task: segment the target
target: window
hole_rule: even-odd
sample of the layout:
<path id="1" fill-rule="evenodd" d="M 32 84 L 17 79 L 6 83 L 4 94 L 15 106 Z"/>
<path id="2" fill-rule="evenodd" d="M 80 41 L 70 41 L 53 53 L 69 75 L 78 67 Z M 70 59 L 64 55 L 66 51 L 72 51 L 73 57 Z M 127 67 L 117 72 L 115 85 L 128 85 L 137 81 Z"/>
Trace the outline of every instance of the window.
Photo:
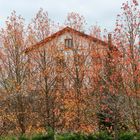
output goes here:
<path id="1" fill-rule="evenodd" d="M 71 39 L 65 39 L 65 46 L 69 48 L 73 47 L 73 40 Z"/>

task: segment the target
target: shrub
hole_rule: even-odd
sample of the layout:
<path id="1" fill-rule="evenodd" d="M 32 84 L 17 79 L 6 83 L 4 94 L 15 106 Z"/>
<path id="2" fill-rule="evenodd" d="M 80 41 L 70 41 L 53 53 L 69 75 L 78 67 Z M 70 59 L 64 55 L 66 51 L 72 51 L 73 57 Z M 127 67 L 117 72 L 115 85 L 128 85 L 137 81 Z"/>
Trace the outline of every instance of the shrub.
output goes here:
<path id="1" fill-rule="evenodd" d="M 65 134 L 56 136 L 57 140 L 88 140 L 86 135 L 85 135 L 78 133 L 68 133 L 70 134 L 67 133 Z"/>
<path id="2" fill-rule="evenodd" d="M 10 137 L 0 137 L 0 140 L 16 140 L 16 138 L 12 136 Z"/>
<path id="3" fill-rule="evenodd" d="M 32 140 L 48 140 L 46 139 L 50 140 L 51 139 L 47 138 L 48 137 L 42 134 L 39 134 L 34 136 L 33 135 Z"/>
<path id="4" fill-rule="evenodd" d="M 95 135 L 88 135 L 86 139 L 87 140 L 95 140 L 96 139 Z"/>
<path id="5" fill-rule="evenodd" d="M 96 133 L 95 136 L 94 134 L 91 140 L 113 140 L 113 139 L 108 133 L 104 132 L 98 132 L 100 133 Z"/>
<path id="6" fill-rule="evenodd" d="M 19 136 L 18 140 L 30 140 L 24 135 L 20 135 L 22 136 Z"/>
<path id="7" fill-rule="evenodd" d="M 134 140 L 134 133 L 130 132 L 122 132 L 124 133 L 120 133 L 119 136 L 119 140 Z"/>
<path id="8" fill-rule="evenodd" d="M 99 132 L 99 133 L 87 135 L 79 134 L 74 134 L 68 135 L 65 137 L 63 138 L 65 139 L 59 139 L 62 140 L 112 140 L 112 137 L 105 132 Z"/>
<path id="9" fill-rule="evenodd" d="M 134 140 L 140 140 L 140 133 L 136 133 L 134 137 Z"/>
<path id="10" fill-rule="evenodd" d="M 72 133 L 58 134 L 50 133 L 50 131 L 47 135 L 41 134 L 34 135 L 29 138 L 28 138 L 24 135 L 19 136 L 18 138 L 9 136 L 5 137 L 0 137 L 0 140 L 114 140 L 112 136 L 110 136 L 112 135 L 108 133 L 105 131 L 101 131 L 103 132 L 99 132 L 94 134 L 87 135 L 79 133 Z M 128 132 L 123 132 L 119 134 L 119 139 L 117 140 L 140 140 L 140 134 L 136 133 Z"/>

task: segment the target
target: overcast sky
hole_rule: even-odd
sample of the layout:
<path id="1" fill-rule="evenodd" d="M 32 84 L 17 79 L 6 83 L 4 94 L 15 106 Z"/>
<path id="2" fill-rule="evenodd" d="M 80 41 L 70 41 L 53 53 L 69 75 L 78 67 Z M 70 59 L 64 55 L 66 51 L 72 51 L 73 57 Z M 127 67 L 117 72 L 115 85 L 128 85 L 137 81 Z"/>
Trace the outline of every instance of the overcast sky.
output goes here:
<path id="1" fill-rule="evenodd" d="M 68 12 L 77 12 L 81 14 L 85 17 L 88 24 L 88 26 L 92 25 L 97 23 L 99 25 L 103 28 L 106 28 L 111 31 L 113 28 L 115 24 L 116 15 L 121 11 L 120 8 L 123 2 L 127 1 L 125 0 L 0 0 L 0 26 L 3 27 L 7 16 L 9 16 L 12 11 L 14 10 L 23 17 L 25 18 L 26 22 L 27 23 L 31 22 L 30 21 L 34 16 L 37 11 L 41 8 L 42 8 L 47 11 L 48 11 L 49 15 L 50 18 L 56 22 L 63 23 L 63 22 L 65 19 Z"/>

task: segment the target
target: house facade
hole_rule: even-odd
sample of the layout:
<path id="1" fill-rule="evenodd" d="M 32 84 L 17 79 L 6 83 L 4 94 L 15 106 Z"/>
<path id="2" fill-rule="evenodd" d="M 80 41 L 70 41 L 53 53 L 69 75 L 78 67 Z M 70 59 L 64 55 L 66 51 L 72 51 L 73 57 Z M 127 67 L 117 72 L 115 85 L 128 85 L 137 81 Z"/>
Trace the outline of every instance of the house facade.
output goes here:
<path id="1" fill-rule="evenodd" d="M 93 131 L 96 127 L 97 121 L 95 113 L 96 111 L 95 103 L 97 103 L 96 98 L 96 92 L 100 89 L 98 81 L 99 76 L 101 76 L 103 72 L 102 65 L 104 61 L 107 54 L 108 47 L 108 43 L 101 40 L 93 37 L 82 32 L 77 31 L 69 27 L 66 27 L 43 40 L 28 48 L 25 51 L 29 59 L 30 67 L 31 76 L 30 80 L 33 88 L 33 90 L 40 91 L 40 95 L 44 97 L 45 102 L 47 119 L 46 121 L 47 125 L 58 130 L 62 129 L 62 127 L 66 127 L 63 129 L 70 131 L 72 130 L 77 131 L 82 129 L 84 131 Z"/>

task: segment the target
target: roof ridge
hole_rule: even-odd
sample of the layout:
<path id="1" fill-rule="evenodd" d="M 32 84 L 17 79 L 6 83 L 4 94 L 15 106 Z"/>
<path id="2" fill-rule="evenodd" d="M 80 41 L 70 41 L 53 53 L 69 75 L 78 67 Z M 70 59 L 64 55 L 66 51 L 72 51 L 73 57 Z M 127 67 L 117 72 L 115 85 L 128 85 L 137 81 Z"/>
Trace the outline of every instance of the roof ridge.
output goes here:
<path id="1" fill-rule="evenodd" d="M 85 37 L 95 42 L 97 42 L 104 45 L 105 45 L 109 44 L 107 43 L 106 42 L 102 40 L 92 36 L 79 31 L 72 28 L 68 26 L 67 26 L 62 29 L 54 33 L 42 40 L 31 46 L 27 48 L 26 48 L 24 52 L 27 53 L 37 48 L 42 46 L 56 37 L 60 35 L 66 31 L 71 31 L 80 35 L 81 36 Z"/>

